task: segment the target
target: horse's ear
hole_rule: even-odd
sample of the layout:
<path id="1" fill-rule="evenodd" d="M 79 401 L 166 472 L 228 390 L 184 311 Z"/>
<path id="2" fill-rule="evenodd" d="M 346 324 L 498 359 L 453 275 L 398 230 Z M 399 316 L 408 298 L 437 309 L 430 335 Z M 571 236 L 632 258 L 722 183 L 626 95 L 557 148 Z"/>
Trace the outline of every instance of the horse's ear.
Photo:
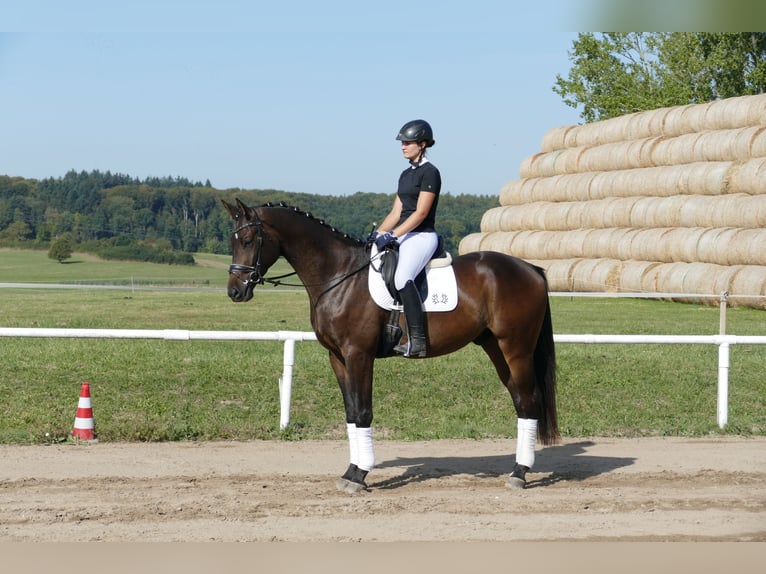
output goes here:
<path id="1" fill-rule="evenodd" d="M 243 214 L 248 221 L 252 221 L 255 217 L 255 210 L 247 206 L 238 198 L 236 198 L 237 208 L 238 206 L 239 213 Z"/>
<path id="2" fill-rule="evenodd" d="M 221 198 L 221 202 L 225 208 L 232 218 L 232 219 L 237 220 L 241 215 L 238 209 L 227 202 Z"/>

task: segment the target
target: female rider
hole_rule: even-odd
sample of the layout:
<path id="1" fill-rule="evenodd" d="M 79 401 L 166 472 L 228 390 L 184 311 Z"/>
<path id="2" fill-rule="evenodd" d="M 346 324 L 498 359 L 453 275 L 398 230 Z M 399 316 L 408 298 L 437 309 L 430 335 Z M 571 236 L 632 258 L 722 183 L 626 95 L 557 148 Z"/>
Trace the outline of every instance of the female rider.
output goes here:
<path id="1" fill-rule="evenodd" d="M 394 350 L 407 357 L 422 357 L 426 355 L 426 342 L 423 307 L 414 280 L 430 260 L 438 246 L 438 236 L 435 229 L 435 218 L 441 186 L 440 171 L 426 158 L 426 149 L 432 147 L 435 143 L 431 126 L 426 121 L 418 119 L 406 123 L 395 138 L 401 142 L 403 157 L 409 161 L 410 166 L 401 173 L 398 183 L 398 190 L 391 210 L 376 231 L 372 232 L 369 238 L 381 250 L 391 244 L 399 242 L 399 255 L 395 278 L 395 285 L 404 308 L 408 331 L 408 345 L 396 345 Z"/>

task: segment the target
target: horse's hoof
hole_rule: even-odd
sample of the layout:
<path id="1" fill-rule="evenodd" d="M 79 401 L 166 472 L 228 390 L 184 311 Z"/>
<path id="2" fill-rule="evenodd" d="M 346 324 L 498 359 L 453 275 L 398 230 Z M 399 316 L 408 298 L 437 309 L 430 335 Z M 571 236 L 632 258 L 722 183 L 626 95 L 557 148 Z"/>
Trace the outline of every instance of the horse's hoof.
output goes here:
<path id="1" fill-rule="evenodd" d="M 350 482 L 350 481 L 344 478 L 341 478 L 337 480 L 336 485 L 336 489 L 341 492 L 345 491 Z"/>
<path id="2" fill-rule="evenodd" d="M 347 481 L 344 491 L 350 494 L 355 494 L 367 490 L 367 485 L 364 483 L 359 483 L 351 481 Z"/>
<path id="3" fill-rule="evenodd" d="M 513 489 L 518 489 L 516 490 L 524 489 L 526 485 L 525 479 L 521 478 L 512 475 L 507 478 L 506 487 Z"/>

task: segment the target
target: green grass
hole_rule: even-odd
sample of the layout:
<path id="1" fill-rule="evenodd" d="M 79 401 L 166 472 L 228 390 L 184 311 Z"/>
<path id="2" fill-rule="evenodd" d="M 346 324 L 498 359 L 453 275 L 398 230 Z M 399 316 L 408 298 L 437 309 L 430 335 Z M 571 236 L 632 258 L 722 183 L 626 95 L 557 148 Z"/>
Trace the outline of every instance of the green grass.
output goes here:
<path id="1" fill-rule="evenodd" d="M 342 438 L 345 434 L 342 401 L 325 352 L 316 342 L 297 343 L 290 428 L 280 432 L 278 382 L 282 369 L 282 343 L 254 342 L 0 338 L 4 357 L 0 385 L 4 416 L 0 420 L 0 443 L 39 443 L 65 440 L 72 428 L 81 382 L 90 381 L 97 434 L 101 441 Z M 709 345 L 625 345 L 559 344 L 559 419 L 564 436 L 618 436 L 739 434 L 766 435 L 766 378 L 763 374 L 766 345 L 733 345 L 731 353 L 729 424 L 723 432 L 716 425 L 717 346 Z M 0 282 L 90 282 L 135 276 L 162 286 L 184 286 L 205 280 L 204 289 L 173 290 L 35 289 L 1 289 L 3 327 L 112 328 L 215 330 L 310 330 L 308 298 L 303 291 L 258 287 L 251 303 L 233 304 L 224 293 L 229 258 L 212 256 L 206 266 L 184 267 L 90 261 L 72 265 L 89 273 L 60 276 L 59 264 L 36 252 L 0 251 Z M 450 356 L 423 361 L 391 359 L 376 362 L 374 401 L 376 437 L 411 440 L 450 438 L 506 437 L 515 435 L 515 417 L 510 399 L 480 348 L 470 346 Z M 552 301 L 555 333 L 717 334 L 718 308 L 658 301 L 556 297 Z M 752 309 L 729 308 L 727 332 L 740 335 L 765 335 L 766 312 Z"/>

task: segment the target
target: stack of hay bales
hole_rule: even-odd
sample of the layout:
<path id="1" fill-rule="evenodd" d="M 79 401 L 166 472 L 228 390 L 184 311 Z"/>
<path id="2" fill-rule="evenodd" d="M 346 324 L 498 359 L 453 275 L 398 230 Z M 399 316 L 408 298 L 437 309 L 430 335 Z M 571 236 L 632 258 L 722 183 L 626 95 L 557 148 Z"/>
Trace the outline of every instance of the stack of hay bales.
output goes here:
<path id="1" fill-rule="evenodd" d="M 610 291 L 667 293 L 671 299 L 717 303 L 716 299 L 687 297 L 682 295 L 718 295 L 728 290 L 734 304 L 766 308 L 766 193 L 766 94 L 641 112 L 589 124 L 554 128 L 544 135 L 541 152 L 526 158 L 519 169 L 521 178 L 507 183 L 500 192 L 500 206 L 484 213 L 480 232 L 467 236 L 460 242 L 460 253 L 482 250 L 500 251 L 526 259 L 546 269 L 551 291 Z"/>

